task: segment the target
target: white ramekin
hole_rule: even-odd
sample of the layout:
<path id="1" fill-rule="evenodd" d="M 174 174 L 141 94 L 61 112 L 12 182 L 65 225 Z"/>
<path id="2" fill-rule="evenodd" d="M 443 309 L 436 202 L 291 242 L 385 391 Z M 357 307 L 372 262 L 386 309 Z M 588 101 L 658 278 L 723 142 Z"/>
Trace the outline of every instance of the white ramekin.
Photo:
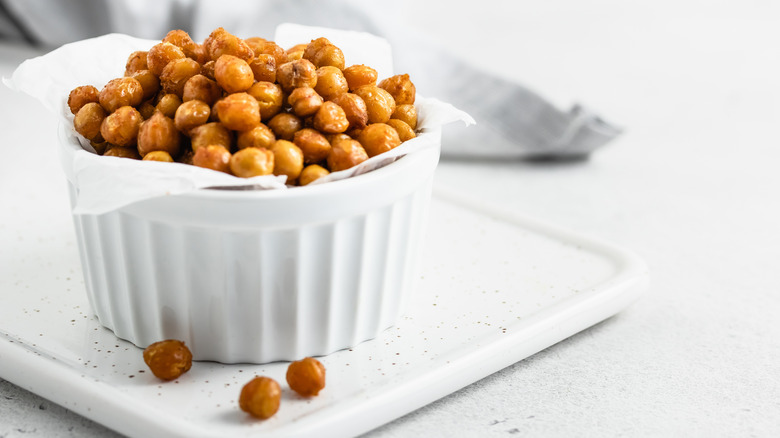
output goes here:
<path id="1" fill-rule="evenodd" d="M 412 153 L 384 167 L 353 178 L 289 190 L 242 191 L 238 190 L 206 190 L 149 199 L 100 215 L 80 214 L 73 216 L 88 297 L 93 310 L 102 325 L 141 348 L 163 339 L 180 339 L 189 346 L 196 360 L 261 363 L 328 354 L 373 338 L 397 321 L 418 276 L 419 259 L 434 171 L 439 159 L 439 148 L 430 148 Z M 66 151 L 81 148 L 64 127 L 59 132 Z M 70 180 L 71 196 L 80 188 Z M 423 134 L 441 137 L 439 129 Z"/>

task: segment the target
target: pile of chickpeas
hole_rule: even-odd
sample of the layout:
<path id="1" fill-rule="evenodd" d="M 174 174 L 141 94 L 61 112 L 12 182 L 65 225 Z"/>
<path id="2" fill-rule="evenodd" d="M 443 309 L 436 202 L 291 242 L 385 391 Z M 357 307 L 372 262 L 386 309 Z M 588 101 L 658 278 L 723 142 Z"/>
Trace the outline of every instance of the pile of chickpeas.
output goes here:
<path id="1" fill-rule="evenodd" d="M 129 56 L 123 77 L 111 80 L 100 91 L 92 85 L 80 86 L 71 91 L 68 100 L 76 131 L 88 140 L 100 155 L 190 164 L 243 177 L 273 174 L 286 176 L 289 185 L 305 185 L 329 173 L 350 168 L 374 156 L 392 149 L 416 136 L 417 114 L 414 104 L 416 89 L 407 74 L 392 76 L 377 83 L 377 71 L 366 65 L 346 65 L 342 51 L 324 37 L 286 49 L 273 42 L 257 37 L 241 39 L 218 27 L 200 44 L 194 42 L 184 30 L 174 30 L 147 51 L 136 51 Z"/>

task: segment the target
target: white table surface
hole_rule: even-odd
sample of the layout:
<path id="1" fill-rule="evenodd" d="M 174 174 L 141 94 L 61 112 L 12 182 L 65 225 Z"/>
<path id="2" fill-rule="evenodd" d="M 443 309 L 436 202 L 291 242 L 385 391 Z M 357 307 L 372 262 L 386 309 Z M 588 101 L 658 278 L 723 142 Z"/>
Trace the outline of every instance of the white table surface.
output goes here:
<path id="1" fill-rule="evenodd" d="M 585 2 L 559 0 L 507 6 L 496 0 L 454 8 L 451 19 L 429 23 L 433 31 L 453 42 L 453 47 L 495 72 L 522 81 L 563 108 L 579 100 L 628 131 L 585 163 L 441 162 L 436 181 L 526 214 L 625 246 L 640 254 L 651 267 L 651 288 L 643 299 L 617 316 L 368 434 L 373 437 L 441 436 L 780 436 L 780 300 L 780 55 L 780 4 L 769 1 L 653 2 L 643 6 L 612 0 Z M 1 140 L 0 195 L 13 188 L 9 177 L 19 165 L 43 171 L 41 189 L 62 192 L 61 215 L 68 215 L 65 188 L 53 146 L 54 127 L 35 103 L 2 87 L 0 91 Z M 0 437 L 113 437 L 114 432 L 0 379 Z M 32 52 L 0 44 L 0 74 L 6 75 Z M 413 20 L 422 24 L 443 1 L 421 4 Z M 25 205 L 0 207 L 0 227 L 4 217 Z M 467 33 L 466 21 L 478 30 Z"/>

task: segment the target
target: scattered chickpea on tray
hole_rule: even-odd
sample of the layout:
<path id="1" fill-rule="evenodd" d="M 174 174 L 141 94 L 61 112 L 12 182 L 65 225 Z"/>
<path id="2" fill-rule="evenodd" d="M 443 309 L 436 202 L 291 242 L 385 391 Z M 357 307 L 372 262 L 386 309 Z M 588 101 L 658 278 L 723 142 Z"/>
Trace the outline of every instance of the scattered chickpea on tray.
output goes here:
<path id="1" fill-rule="evenodd" d="M 377 71 L 363 64 L 346 67 L 343 52 L 324 37 L 285 50 L 275 43 L 258 37 L 241 39 L 218 27 L 199 45 L 183 30 L 174 30 L 147 51 L 134 51 L 127 60 L 124 77 L 112 79 L 100 91 L 92 85 L 80 86 L 71 91 L 68 100 L 76 131 L 89 141 L 99 155 L 190 164 L 243 177 L 266 175 L 286 175 L 288 185 L 306 185 L 329 173 L 350 168 L 374 156 L 392 149 L 415 136 L 417 113 L 414 105 L 416 90 L 407 73 L 393 76 L 378 82 Z"/>

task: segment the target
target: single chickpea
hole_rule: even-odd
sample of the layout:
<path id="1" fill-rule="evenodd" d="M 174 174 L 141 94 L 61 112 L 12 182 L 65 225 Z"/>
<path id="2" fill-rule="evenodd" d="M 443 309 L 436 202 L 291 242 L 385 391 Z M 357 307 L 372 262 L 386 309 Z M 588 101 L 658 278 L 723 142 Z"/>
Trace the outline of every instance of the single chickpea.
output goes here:
<path id="1" fill-rule="evenodd" d="M 398 135 L 401 142 L 404 142 L 411 139 L 416 137 L 414 130 L 405 122 L 401 120 L 392 118 L 386 123 L 395 129 Z"/>
<path id="2" fill-rule="evenodd" d="M 272 83 L 276 81 L 276 60 L 272 54 L 259 54 L 248 63 L 253 73 L 255 81 L 270 82 Z"/>
<path id="3" fill-rule="evenodd" d="M 209 55 L 204 45 L 200 44 L 196 44 L 192 49 L 192 53 L 186 55 L 195 60 L 200 64 L 204 64 L 210 60 Z"/>
<path id="4" fill-rule="evenodd" d="M 385 79 L 380 82 L 378 86 L 390 93 L 397 105 L 408 104 L 415 104 L 416 88 L 410 79 L 409 74 L 403 74 L 401 75 L 396 75 Z"/>
<path id="5" fill-rule="evenodd" d="M 123 106 L 107 116 L 102 122 L 100 130 L 101 136 L 110 143 L 124 147 L 131 147 L 136 145 L 140 126 L 143 121 L 143 117 L 134 107 L 128 106 Z"/>
<path id="6" fill-rule="evenodd" d="M 171 30 L 162 40 L 162 42 L 170 43 L 181 48 L 185 55 L 187 57 L 197 61 L 203 56 L 198 53 L 198 44 L 194 42 L 186 31 L 182 30 Z"/>
<path id="7" fill-rule="evenodd" d="M 315 114 L 320 108 L 323 102 L 323 99 L 314 89 L 305 87 L 295 89 L 289 94 L 288 101 L 291 106 L 294 113 L 300 117 L 306 117 Z"/>
<path id="8" fill-rule="evenodd" d="M 276 138 L 272 130 L 262 123 L 259 124 L 259 125 L 247 131 L 239 132 L 237 139 L 237 143 L 238 149 L 243 149 L 248 147 L 265 148 L 270 149 L 276 141 Z"/>
<path id="9" fill-rule="evenodd" d="M 158 102 L 156 106 L 156 110 L 161 112 L 165 116 L 171 118 L 175 118 L 175 113 L 178 108 L 182 103 L 181 99 L 178 95 L 172 94 L 161 94 L 159 98 Z"/>
<path id="10" fill-rule="evenodd" d="M 340 106 L 343 110 L 349 123 L 349 129 L 353 129 L 355 128 L 362 129 L 367 125 L 368 119 L 368 113 L 366 104 L 360 96 L 352 93 L 344 93 L 332 99 L 332 102 Z"/>
<path id="11" fill-rule="evenodd" d="M 316 67 L 331 66 L 337 67 L 338 69 L 343 70 L 345 66 L 345 59 L 342 51 L 336 46 L 331 43 L 320 48 L 316 53 L 311 60 Z"/>
<path id="12" fill-rule="evenodd" d="M 302 170 L 301 174 L 298 179 L 299 186 L 305 186 L 316 180 L 329 174 L 330 172 L 322 166 L 316 164 L 312 164 L 307 166 Z"/>
<path id="13" fill-rule="evenodd" d="M 103 153 L 103 156 L 109 156 L 123 158 L 127 158 L 139 160 L 141 157 L 135 147 L 124 147 L 112 145 Z"/>
<path id="14" fill-rule="evenodd" d="M 153 151 L 146 154 L 143 158 L 144 161 L 172 162 L 175 162 L 171 156 L 168 152 L 164 151 Z"/>
<path id="15" fill-rule="evenodd" d="M 177 129 L 186 135 L 190 130 L 207 122 L 210 115 L 210 106 L 203 102 L 198 100 L 191 100 L 181 104 L 176 111 L 174 121 Z"/>
<path id="16" fill-rule="evenodd" d="M 205 147 L 209 145 L 220 145 L 229 150 L 231 149 L 232 141 L 232 133 L 219 122 L 210 122 L 194 128 L 189 132 L 191 143 L 191 147 L 193 151 L 197 151 L 200 147 Z"/>
<path id="17" fill-rule="evenodd" d="M 325 66 L 317 68 L 317 82 L 314 88 L 325 100 L 331 100 L 337 96 L 344 94 L 348 92 L 348 84 L 342 71 L 336 67 L 332 66 Z"/>
<path id="18" fill-rule="evenodd" d="M 286 50 L 287 56 L 287 62 L 297 60 L 303 58 L 304 51 L 307 45 L 308 44 L 298 44 Z"/>
<path id="19" fill-rule="evenodd" d="M 194 59 L 187 58 L 173 60 L 166 65 L 160 75 L 160 81 L 163 92 L 170 94 L 174 94 L 181 97 L 183 93 L 183 89 L 187 81 L 194 76 L 200 74 L 201 70 L 201 66 Z"/>
<path id="20" fill-rule="evenodd" d="M 307 357 L 302 360 L 291 362 L 286 373 L 286 379 L 291 389 L 300 395 L 306 397 L 316 396 L 325 386 L 326 371 L 324 365 L 316 359 L 311 357 Z"/>
<path id="21" fill-rule="evenodd" d="M 392 149 L 400 145 L 401 141 L 397 132 L 393 127 L 384 123 L 374 123 L 369 125 L 362 131 L 357 139 L 366 151 L 369 157 L 375 156 Z"/>
<path id="22" fill-rule="evenodd" d="M 72 114 L 76 115 L 82 107 L 88 103 L 99 102 L 99 92 L 94 86 L 88 85 L 76 87 L 69 94 L 67 103 Z"/>
<path id="23" fill-rule="evenodd" d="M 207 145 L 209 146 L 197 148 L 193 157 L 193 165 L 200 167 L 222 172 L 226 173 L 230 173 L 230 168 L 229 164 L 231 159 L 231 154 L 227 149 L 220 145 Z"/>
<path id="24" fill-rule="evenodd" d="M 181 341 L 169 339 L 151 344 L 144 350 L 143 355 L 144 361 L 155 376 L 163 380 L 172 380 L 177 378 L 190 369 L 192 364 L 192 355 L 188 347 Z"/>
<path id="25" fill-rule="evenodd" d="M 267 125 L 274 133 L 278 139 L 282 139 L 290 141 L 293 140 L 295 132 L 296 132 L 303 128 L 303 124 L 300 118 L 290 113 L 279 113 L 270 120 Z"/>
<path id="26" fill-rule="evenodd" d="M 279 409 L 281 397 L 281 388 L 275 380 L 267 377 L 255 377 L 242 388 L 239 398 L 239 403 L 240 409 L 260 419 L 267 419 L 273 416 Z"/>
<path id="27" fill-rule="evenodd" d="M 242 59 L 231 55 L 222 55 L 216 61 L 214 74 L 217 82 L 226 92 L 231 93 L 243 92 L 249 89 L 254 82 L 254 74 L 248 63 Z"/>
<path id="28" fill-rule="evenodd" d="M 256 176 L 269 175 L 273 172 L 274 166 L 274 154 L 269 150 L 264 148 L 248 147 L 235 152 L 230 160 L 230 168 L 233 174 L 238 177 L 247 178 Z"/>
<path id="29" fill-rule="evenodd" d="M 223 125 L 229 129 L 240 131 L 248 130 L 256 126 L 260 123 L 260 114 L 258 101 L 252 96 L 246 93 L 235 93 L 227 96 L 217 102 L 215 106 L 219 120 Z"/>
<path id="30" fill-rule="evenodd" d="M 210 59 L 215 61 L 221 56 L 226 54 L 235 56 L 249 62 L 254 57 L 254 53 L 247 43 L 235 36 L 229 33 L 220 27 L 216 29 L 208 36 L 204 42 L 205 47 Z"/>
<path id="31" fill-rule="evenodd" d="M 327 139 L 319 131 L 309 128 L 305 128 L 296 132 L 294 136 L 293 142 L 302 151 L 305 163 L 317 163 L 326 159 L 331 150 L 331 146 Z"/>
<path id="32" fill-rule="evenodd" d="M 344 76 L 348 84 L 349 91 L 351 92 L 365 85 L 376 85 L 378 75 L 376 70 L 366 65 L 353 65 L 343 70 Z"/>
<path id="33" fill-rule="evenodd" d="M 170 43 L 162 42 L 155 45 L 147 51 L 147 65 L 149 70 L 154 74 L 159 77 L 168 63 L 176 59 L 181 59 L 186 57 L 182 49 L 179 47 Z"/>
<path id="34" fill-rule="evenodd" d="M 74 117 L 74 127 L 76 131 L 86 139 L 99 142 L 103 141 L 100 131 L 101 124 L 107 115 L 106 112 L 99 103 L 91 102 L 81 107 Z"/>
<path id="35" fill-rule="evenodd" d="M 271 150 L 274 156 L 274 166 L 273 173 L 278 176 L 285 175 L 289 184 L 296 180 L 302 171 L 304 159 L 301 149 L 292 142 L 285 140 L 277 140 L 272 147 Z"/>
<path id="36" fill-rule="evenodd" d="M 351 139 L 339 139 L 341 140 L 331 142 L 332 148 L 327 158 L 328 169 L 333 172 L 347 169 L 356 166 L 369 158 L 366 151 L 358 141 Z"/>
<path id="37" fill-rule="evenodd" d="M 392 96 L 384 89 L 374 86 L 366 85 L 355 90 L 354 93 L 361 97 L 366 104 L 368 116 L 368 123 L 385 123 L 390 117 L 395 109 L 395 102 Z"/>
<path id="38" fill-rule="evenodd" d="M 405 104 L 401 105 L 397 105 L 391 116 L 391 119 L 397 119 L 402 121 L 408 124 L 413 130 L 417 130 L 417 120 L 418 122 L 417 112 L 415 106 L 410 104 Z"/>
<path id="39" fill-rule="evenodd" d="M 137 80 L 131 77 L 114 78 L 107 83 L 99 93 L 99 101 L 105 110 L 110 113 L 123 106 L 138 106 L 143 100 L 143 89 L 141 83 Z"/>
<path id="40" fill-rule="evenodd" d="M 146 101 L 155 97 L 160 89 L 160 79 L 148 70 L 139 70 L 129 76 L 137 80 L 141 85 L 143 92 L 143 96 L 142 100 Z"/>
<path id="41" fill-rule="evenodd" d="M 332 44 L 326 37 L 321 37 L 316 39 L 312 40 L 308 43 L 304 49 L 303 58 L 309 60 L 313 59 L 316 54 L 324 47 Z"/>
<path id="42" fill-rule="evenodd" d="M 182 101 L 186 102 L 192 100 L 200 100 L 210 106 L 214 104 L 218 99 L 222 97 L 222 91 L 216 82 L 203 75 L 199 74 L 190 78 L 185 84 L 182 94 Z"/>
<path id="43" fill-rule="evenodd" d="M 255 51 L 255 56 L 264 55 L 270 55 L 274 58 L 276 66 L 279 66 L 287 62 L 287 54 L 285 50 L 274 42 L 272 41 L 266 41 L 260 45 L 259 51 Z"/>
<path id="44" fill-rule="evenodd" d="M 268 121 L 281 111 L 283 104 L 283 91 L 279 85 L 269 82 L 257 82 L 246 92 L 257 100 L 262 121 Z"/>
<path id="45" fill-rule="evenodd" d="M 141 70 L 148 70 L 147 59 L 147 51 L 136 51 L 131 53 L 126 63 L 125 72 L 125 76 L 130 76 L 134 73 Z"/>
<path id="46" fill-rule="evenodd" d="M 319 131 L 332 134 L 345 132 L 349 126 L 349 122 L 343 109 L 338 105 L 332 102 L 324 102 L 315 115 L 313 120 L 314 126 Z"/>
<path id="47" fill-rule="evenodd" d="M 301 59 L 281 64 L 277 69 L 277 80 L 284 91 L 289 92 L 296 88 L 303 87 L 308 87 L 315 88 L 317 79 L 316 67 L 309 61 L 305 59 Z"/>
<path id="48" fill-rule="evenodd" d="M 150 152 L 159 150 L 168 152 L 171 156 L 175 156 L 179 154 L 180 148 L 180 134 L 171 118 L 167 117 L 161 112 L 157 110 L 152 117 L 142 123 L 138 132 L 138 151 L 142 157 Z"/>
<path id="49" fill-rule="evenodd" d="M 256 57 L 262 51 L 263 44 L 268 41 L 264 38 L 254 36 L 256 37 L 244 38 L 244 42 L 251 48 Z"/>

